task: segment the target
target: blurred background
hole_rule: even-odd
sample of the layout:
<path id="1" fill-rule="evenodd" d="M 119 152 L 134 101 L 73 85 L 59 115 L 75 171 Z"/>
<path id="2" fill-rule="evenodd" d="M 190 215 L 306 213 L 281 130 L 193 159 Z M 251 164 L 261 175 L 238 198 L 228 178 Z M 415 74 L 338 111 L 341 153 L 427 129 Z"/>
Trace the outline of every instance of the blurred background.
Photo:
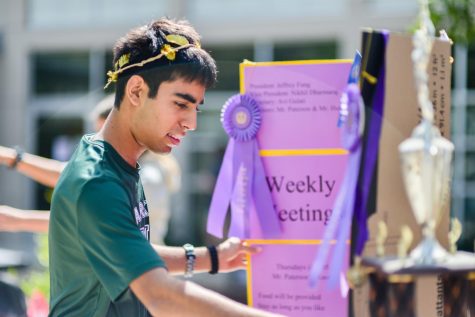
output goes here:
<path id="1" fill-rule="evenodd" d="M 172 218 L 166 242 L 172 246 L 190 242 L 196 245 L 216 242 L 205 232 L 208 206 L 227 140 L 219 120 L 220 108 L 227 98 L 239 91 L 238 64 L 245 59 L 257 61 L 351 58 L 360 46 L 360 30 L 365 27 L 406 32 L 415 26 L 418 9 L 417 0 L 279 0 L 267 1 L 245 0 L 67 0 L 0 0 L 0 145 L 20 145 L 28 152 L 64 161 L 68 160 L 80 137 L 94 127 L 88 115 L 94 106 L 108 91 L 103 90 L 107 70 L 111 69 L 112 54 L 111 49 L 115 41 L 131 28 L 163 16 L 188 19 L 203 37 L 202 45 L 217 61 L 219 70 L 218 85 L 207 92 L 206 101 L 199 116 L 198 129 L 190 135 L 175 152 L 182 169 L 182 189 L 172 199 Z M 473 252 L 475 233 L 475 85 L 474 0 L 441 0 L 433 2 L 434 21 L 441 27 L 448 28 L 448 35 L 454 40 L 453 53 L 454 59 L 452 85 L 452 138 L 456 146 L 452 201 L 452 213 L 462 221 L 465 229 L 459 247 Z M 48 209 L 52 191 L 6 168 L 0 168 L 0 204 L 27 209 Z M 217 289 L 238 300 L 245 301 L 244 273 L 235 273 L 222 278 L 197 277 L 197 281 Z M 21 249 L 33 254 L 35 238 L 30 234 L 0 233 L 0 248 Z"/>

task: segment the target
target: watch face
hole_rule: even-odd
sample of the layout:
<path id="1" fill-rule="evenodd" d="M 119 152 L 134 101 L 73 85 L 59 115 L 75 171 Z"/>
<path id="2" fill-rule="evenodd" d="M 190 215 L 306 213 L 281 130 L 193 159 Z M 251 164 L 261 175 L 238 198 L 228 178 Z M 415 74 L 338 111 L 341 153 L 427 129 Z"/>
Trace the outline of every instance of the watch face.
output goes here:
<path id="1" fill-rule="evenodd" d="M 184 245 L 183 244 L 184 251 L 185 249 L 186 263 L 186 267 L 184 276 L 187 278 L 192 277 L 193 274 L 194 264 L 196 257 L 194 253 L 194 246 L 188 243 Z"/>
<path id="2" fill-rule="evenodd" d="M 194 250 L 194 246 L 188 243 L 184 245 L 183 244 L 183 248 L 184 248 L 186 252 L 193 252 Z"/>

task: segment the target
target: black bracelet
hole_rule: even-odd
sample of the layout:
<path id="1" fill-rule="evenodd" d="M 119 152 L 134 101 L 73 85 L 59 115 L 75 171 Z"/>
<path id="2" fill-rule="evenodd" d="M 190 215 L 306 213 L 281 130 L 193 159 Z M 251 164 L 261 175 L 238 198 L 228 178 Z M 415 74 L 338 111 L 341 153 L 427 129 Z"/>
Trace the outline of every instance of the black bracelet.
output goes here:
<path id="1" fill-rule="evenodd" d="M 208 272 L 211 274 L 217 274 L 219 270 L 219 258 L 218 260 L 217 250 L 215 246 L 211 245 L 212 246 L 207 246 L 208 251 L 210 256 L 211 264 L 211 270 Z"/>
<path id="2" fill-rule="evenodd" d="M 14 147 L 16 154 L 15 158 L 13 161 L 9 166 L 10 169 L 15 169 L 20 162 L 22 161 L 23 157 L 24 151 L 21 147 L 17 146 Z"/>

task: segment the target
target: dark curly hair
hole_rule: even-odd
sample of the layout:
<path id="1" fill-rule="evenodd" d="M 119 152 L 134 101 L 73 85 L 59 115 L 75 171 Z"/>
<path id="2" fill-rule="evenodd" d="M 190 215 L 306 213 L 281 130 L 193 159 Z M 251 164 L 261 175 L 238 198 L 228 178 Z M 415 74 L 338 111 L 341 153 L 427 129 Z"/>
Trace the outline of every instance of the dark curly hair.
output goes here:
<path id="1" fill-rule="evenodd" d="M 179 21 L 163 18 L 151 23 L 131 30 L 123 37 L 118 40 L 114 46 L 113 53 L 113 64 L 114 66 L 120 57 L 126 54 L 130 54 L 129 60 L 129 64 L 139 63 L 144 60 L 159 54 L 162 46 L 167 43 L 166 36 L 171 34 L 180 35 L 186 38 L 192 46 L 177 51 L 174 61 L 169 60 L 165 56 L 141 67 L 133 67 L 123 72 L 119 75 L 117 80 L 114 106 L 118 109 L 123 98 L 126 84 L 129 78 L 133 75 L 137 75 L 141 76 L 149 87 L 149 97 L 154 99 L 161 83 L 167 81 L 172 81 L 178 79 L 182 79 L 190 82 L 197 81 L 209 88 L 215 84 L 217 75 L 216 62 L 205 50 L 201 48 L 199 43 L 200 37 L 193 27 L 186 21 Z"/>

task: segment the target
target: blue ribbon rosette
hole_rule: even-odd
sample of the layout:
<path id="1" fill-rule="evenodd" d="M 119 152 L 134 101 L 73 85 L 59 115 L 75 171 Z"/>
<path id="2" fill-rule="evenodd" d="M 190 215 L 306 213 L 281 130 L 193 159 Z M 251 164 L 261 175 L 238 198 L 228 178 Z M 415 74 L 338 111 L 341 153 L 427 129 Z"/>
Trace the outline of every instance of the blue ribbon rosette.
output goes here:
<path id="1" fill-rule="evenodd" d="M 264 168 L 259 155 L 259 150 L 256 136 L 261 124 L 262 119 L 260 109 L 256 101 L 249 96 L 237 94 L 230 98 L 223 107 L 221 115 L 221 121 L 224 129 L 230 138 L 225 152 L 223 162 L 217 180 L 212 198 L 208 217 L 207 230 L 212 235 L 222 238 L 225 219 L 229 205 L 231 205 L 231 222 L 229 230 L 229 236 L 236 236 L 242 238 L 250 238 L 250 216 L 252 212 L 256 214 L 264 237 L 275 237 L 281 234 L 280 224 L 276 215 L 270 191 L 266 182 Z"/>

